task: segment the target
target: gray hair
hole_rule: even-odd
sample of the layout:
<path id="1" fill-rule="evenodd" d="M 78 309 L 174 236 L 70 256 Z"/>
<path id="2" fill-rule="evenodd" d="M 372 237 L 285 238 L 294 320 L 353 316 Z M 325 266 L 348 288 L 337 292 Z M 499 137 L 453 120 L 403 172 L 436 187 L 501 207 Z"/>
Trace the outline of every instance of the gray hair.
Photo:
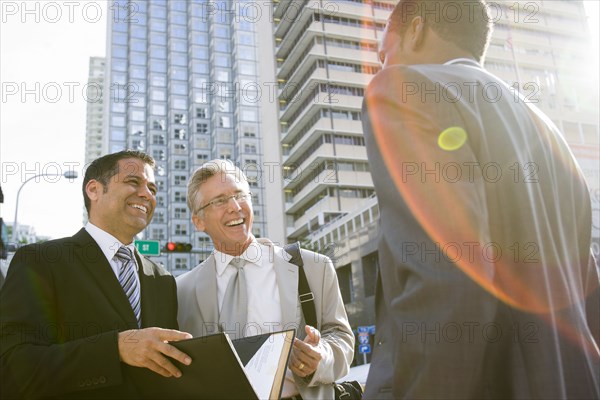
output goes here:
<path id="1" fill-rule="evenodd" d="M 187 205 L 192 215 L 196 214 L 202 199 L 200 195 L 200 186 L 210 178 L 218 174 L 225 175 L 233 175 L 238 181 L 248 183 L 247 178 L 241 169 L 236 166 L 230 161 L 226 159 L 215 159 L 205 163 L 195 170 L 188 183 L 187 192 Z"/>

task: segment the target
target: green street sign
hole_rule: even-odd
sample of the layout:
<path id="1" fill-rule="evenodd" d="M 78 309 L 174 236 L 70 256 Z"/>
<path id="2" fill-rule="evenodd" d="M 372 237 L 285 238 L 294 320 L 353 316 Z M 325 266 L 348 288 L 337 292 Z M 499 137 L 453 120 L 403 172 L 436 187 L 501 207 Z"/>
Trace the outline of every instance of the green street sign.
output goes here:
<path id="1" fill-rule="evenodd" d="M 160 248 L 160 242 L 156 240 L 136 240 L 135 245 L 139 253 L 143 255 L 152 256 L 160 256 L 161 253 Z"/>

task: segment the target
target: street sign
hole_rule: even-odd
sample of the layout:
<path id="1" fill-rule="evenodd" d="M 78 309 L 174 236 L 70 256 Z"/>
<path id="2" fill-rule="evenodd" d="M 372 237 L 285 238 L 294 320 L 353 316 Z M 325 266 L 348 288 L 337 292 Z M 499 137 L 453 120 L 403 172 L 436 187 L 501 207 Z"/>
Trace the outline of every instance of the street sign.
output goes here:
<path id="1" fill-rule="evenodd" d="M 156 240 L 136 240 L 135 245 L 139 253 L 143 255 L 152 256 L 160 256 L 161 252 L 160 251 L 160 242 Z"/>
<path id="2" fill-rule="evenodd" d="M 358 338 L 359 344 L 369 344 L 369 333 L 362 333 L 362 332 L 358 334 Z"/>
<path id="3" fill-rule="evenodd" d="M 359 334 L 360 333 L 368 333 L 369 331 L 369 326 L 358 326 L 357 330 Z"/>
<path id="4" fill-rule="evenodd" d="M 368 344 L 360 344 L 358 348 L 359 353 L 364 354 L 372 353 L 371 352 L 371 346 Z"/>
<path id="5" fill-rule="evenodd" d="M 371 325 L 370 327 L 369 325 L 369 333 L 375 335 L 376 331 L 376 327 L 375 325 Z"/>

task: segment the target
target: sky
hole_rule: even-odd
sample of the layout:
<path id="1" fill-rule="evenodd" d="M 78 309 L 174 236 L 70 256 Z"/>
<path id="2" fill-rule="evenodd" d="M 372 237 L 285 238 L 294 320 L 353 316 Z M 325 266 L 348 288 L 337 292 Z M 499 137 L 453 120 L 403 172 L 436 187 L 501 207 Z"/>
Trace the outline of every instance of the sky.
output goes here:
<path id="1" fill-rule="evenodd" d="M 81 228 L 84 211 L 81 191 L 84 156 L 86 112 L 86 98 L 82 91 L 87 81 L 90 56 L 104 56 L 107 20 L 111 18 L 110 1 L 14 1 L 0 0 L 0 153 L 0 183 L 4 196 L 4 204 L 0 204 L 0 215 L 10 224 L 14 220 L 17 192 L 25 180 L 41 173 L 60 174 L 75 169 L 80 176 L 73 180 L 51 176 L 33 179 L 23 186 L 19 197 L 18 224 L 34 225 L 37 235 L 55 238 L 72 235 Z M 598 65 L 598 0 L 585 2 L 591 17 L 594 62 Z"/>

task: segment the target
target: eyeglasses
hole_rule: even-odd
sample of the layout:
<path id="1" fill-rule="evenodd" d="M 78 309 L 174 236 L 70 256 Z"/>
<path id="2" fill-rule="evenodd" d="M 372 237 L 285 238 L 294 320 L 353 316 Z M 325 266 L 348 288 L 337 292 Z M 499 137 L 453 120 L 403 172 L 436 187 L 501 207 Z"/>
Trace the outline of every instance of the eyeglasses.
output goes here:
<path id="1" fill-rule="evenodd" d="M 252 193 L 248 192 L 247 193 L 243 192 L 240 192 L 229 196 L 225 196 L 219 197 L 210 201 L 206 204 L 198 209 L 197 212 L 199 212 L 208 207 L 212 205 L 215 209 L 219 209 L 224 207 L 228 204 L 230 199 L 234 199 L 238 204 L 245 203 L 251 200 Z"/>

